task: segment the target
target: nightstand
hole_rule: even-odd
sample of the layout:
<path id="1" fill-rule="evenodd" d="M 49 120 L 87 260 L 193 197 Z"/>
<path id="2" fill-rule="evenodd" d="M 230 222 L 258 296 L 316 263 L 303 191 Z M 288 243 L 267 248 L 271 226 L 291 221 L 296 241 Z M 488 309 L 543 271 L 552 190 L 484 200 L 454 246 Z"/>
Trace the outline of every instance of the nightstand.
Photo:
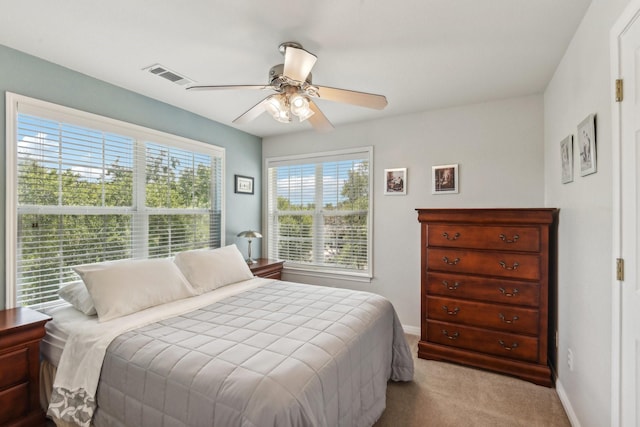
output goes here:
<path id="1" fill-rule="evenodd" d="M 0 426 L 32 426 L 45 424 L 45 418 L 39 402 L 39 369 L 40 361 L 39 346 L 41 338 L 45 335 L 45 324 L 51 317 L 27 308 L 0 310 L 0 409 Z"/>
<path id="2" fill-rule="evenodd" d="M 264 258 L 260 258 L 256 260 L 255 259 L 255 263 L 249 265 L 252 272 L 255 276 L 274 279 L 281 280 L 281 276 L 283 268 L 284 261 L 273 260 Z"/>

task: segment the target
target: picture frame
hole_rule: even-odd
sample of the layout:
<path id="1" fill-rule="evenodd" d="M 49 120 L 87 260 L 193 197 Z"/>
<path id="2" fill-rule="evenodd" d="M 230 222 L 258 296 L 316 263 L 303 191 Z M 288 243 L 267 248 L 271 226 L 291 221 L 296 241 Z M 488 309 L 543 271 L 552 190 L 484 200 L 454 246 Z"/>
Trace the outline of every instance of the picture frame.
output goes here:
<path id="1" fill-rule="evenodd" d="M 235 183 L 234 192 L 240 194 L 249 194 L 254 195 L 254 178 L 252 177 L 240 175 L 234 175 Z"/>
<path id="2" fill-rule="evenodd" d="M 569 135 L 560 142 L 561 160 L 561 182 L 564 184 L 569 183 L 573 181 L 573 135 Z"/>
<path id="3" fill-rule="evenodd" d="M 384 169 L 384 195 L 407 195 L 407 168 L 393 168 L 391 169 Z"/>
<path id="4" fill-rule="evenodd" d="M 589 114 L 578 126 L 578 133 L 577 140 L 580 162 L 580 172 L 581 176 L 585 176 L 597 172 L 597 152 L 596 139 L 595 116 L 594 114 Z"/>
<path id="5" fill-rule="evenodd" d="M 432 194 L 455 194 L 459 192 L 459 183 L 458 164 L 450 164 L 444 165 L 432 166 Z"/>

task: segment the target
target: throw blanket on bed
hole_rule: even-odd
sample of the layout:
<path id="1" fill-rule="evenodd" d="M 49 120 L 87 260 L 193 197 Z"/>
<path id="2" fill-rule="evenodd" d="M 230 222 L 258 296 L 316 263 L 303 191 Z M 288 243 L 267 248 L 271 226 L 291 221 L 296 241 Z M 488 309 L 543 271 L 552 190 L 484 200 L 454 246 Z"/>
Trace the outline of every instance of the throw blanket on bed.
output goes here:
<path id="1" fill-rule="evenodd" d="M 290 426 L 370 426 L 378 419 L 385 407 L 387 379 L 412 380 L 413 361 L 400 324 L 390 301 L 371 293 L 282 282 L 273 282 L 195 310 L 129 331 L 117 337 L 107 349 L 98 392 L 99 406 L 94 420 L 96 425 L 148 426 L 167 425 L 204 426 L 256 426 L 267 425 Z"/>

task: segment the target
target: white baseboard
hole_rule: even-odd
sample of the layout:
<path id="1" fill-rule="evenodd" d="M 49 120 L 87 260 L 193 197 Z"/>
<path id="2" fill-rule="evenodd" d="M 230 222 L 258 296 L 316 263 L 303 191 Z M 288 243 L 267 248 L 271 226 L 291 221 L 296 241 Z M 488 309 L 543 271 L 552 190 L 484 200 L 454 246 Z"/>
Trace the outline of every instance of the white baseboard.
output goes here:
<path id="1" fill-rule="evenodd" d="M 579 420 L 573 409 L 569 399 L 562 385 L 561 381 L 558 378 L 555 385 L 557 393 L 563 406 L 568 417 L 572 427 L 581 427 Z"/>
<path id="2" fill-rule="evenodd" d="M 420 327 L 407 325 L 402 325 L 404 332 L 411 335 L 415 335 L 420 336 L 421 334 L 421 332 Z"/>

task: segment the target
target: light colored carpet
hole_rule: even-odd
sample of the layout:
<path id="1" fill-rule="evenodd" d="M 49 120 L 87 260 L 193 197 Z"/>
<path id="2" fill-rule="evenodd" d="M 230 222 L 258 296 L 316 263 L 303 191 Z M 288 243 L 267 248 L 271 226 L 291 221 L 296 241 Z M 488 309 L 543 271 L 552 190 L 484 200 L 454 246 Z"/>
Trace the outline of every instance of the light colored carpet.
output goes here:
<path id="1" fill-rule="evenodd" d="M 387 408 L 374 427 L 426 427 L 471 426 L 512 427 L 516 426 L 563 427 L 570 427 L 569 421 L 560 402 L 555 389 L 536 385 L 529 382 L 506 376 L 453 364 L 416 358 L 418 336 L 406 335 L 414 356 L 415 370 L 414 381 L 409 383 L 395 383 L 390 381 L 387 388 Z"/>

